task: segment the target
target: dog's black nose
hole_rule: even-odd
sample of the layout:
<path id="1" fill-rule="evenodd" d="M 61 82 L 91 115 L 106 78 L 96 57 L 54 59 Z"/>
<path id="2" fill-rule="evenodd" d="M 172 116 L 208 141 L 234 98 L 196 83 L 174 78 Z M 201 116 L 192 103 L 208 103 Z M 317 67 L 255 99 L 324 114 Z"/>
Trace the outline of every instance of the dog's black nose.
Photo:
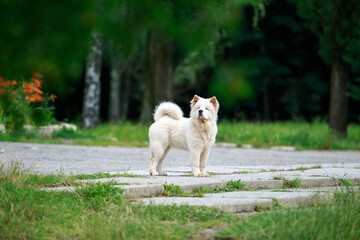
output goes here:
<path id="1" fill-rule="evenodd" d="M 202 114 L 203 112 L 203 110 L 199 110 L 199 113 Z"/>

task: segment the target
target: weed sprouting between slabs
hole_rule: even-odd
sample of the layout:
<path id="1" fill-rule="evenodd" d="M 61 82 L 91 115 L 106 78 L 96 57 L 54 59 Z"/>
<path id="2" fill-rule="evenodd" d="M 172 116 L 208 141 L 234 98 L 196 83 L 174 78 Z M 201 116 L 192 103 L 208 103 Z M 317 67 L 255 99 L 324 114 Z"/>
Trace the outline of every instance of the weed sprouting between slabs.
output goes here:
<path id="1" fill-rule="evenodd" d="M 284 179 L 283 182 L 283 188 L 298 188 L 303 187 L 302 182 L 301 184 L 302 180 L 298 178 L 294 178 L 296 179 L 290 180 Z"/>
<path id="2" fill-rule="evenodd" d="M 349 187 L 356 186 L 356 184 L 355 184 L 348 178 L 346 178 L 347 172 L 343 177 L 339 179 L 339 184 L 340 186 L 344 186 Z"/>
<path id="3" fill-rule="evenodd" d="M 279 175 L 281 176 L 273 176 L 272 179 L 275 180 L 284 180 L 285 178 L 286 177 Z"/>
<path id="4" fill-rule="evenodd" d="M 163 196 L 170 197 L 174 196 L 179 197 L 202 197 L 205 195 L 203 194 L 212 193 L 228 192 L 235 191 L 243 191 L 248 190 L 245 188 L 245 184 L 240 181 L 242 180 L 229 180 L 225 186 L 221 187 L 216 186 L 214 189 L 207 188 L 202 186 L 193 190 L 193 192 L 189 193 L 183 191 L 183 190 L 180 186 L 172 184 L 164 184 L 164 189 L 161 193 L 160 195 Z"/>
<path id="5" fill-rule="evenodd" d="M 160 196 L 169 197 L 203 197 L 204 195 L 204 193 L 198 192 L 194 192 L 188 193 L 183 191 L 183 190 L 180 186 L 172 184 L 164 184 L 164 189 L 160 194 Z"/>
<path id="6" fill-rule="evenodd" d="M 120 173 L 112 174 L 108 172 L 104 173 L 100 173 L 88 174 L 81 174 L 75 175 L 75 178 L 79 180 L 88 179 L 94 179 L 109 178 L 120 177 L 124 177 L 135 178 L 140 177 L 139 175 L 131 174 L 126 172 L 124 173 Z"/>

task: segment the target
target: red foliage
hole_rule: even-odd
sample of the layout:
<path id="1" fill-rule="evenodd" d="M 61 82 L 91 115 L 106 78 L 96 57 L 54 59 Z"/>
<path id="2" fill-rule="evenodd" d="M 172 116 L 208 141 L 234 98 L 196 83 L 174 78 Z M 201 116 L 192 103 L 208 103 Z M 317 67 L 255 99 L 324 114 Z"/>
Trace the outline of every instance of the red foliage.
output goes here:
<path id="1" fill-rule="evenodd" d="M 33 77 L 31 78 L 31 82 L 23 85 L 23 89 L 25 94 L 25 99 L 31 102 L 40 102 L 44 101 L 43 96 L 41 96 L 45 93 L 41 90 L 41 78 L 43 78 L 43 75 L 37 72 L 33 72 Z M 0 94 L 4 94 L 4 93 L 12 91 L 12 86 L 19 84 L 15 81 L 10 81 L 6 80 L 0 76 Z M 57 97 L 53 94 L 51 94 L 50 99 L 54 102 Z"/>

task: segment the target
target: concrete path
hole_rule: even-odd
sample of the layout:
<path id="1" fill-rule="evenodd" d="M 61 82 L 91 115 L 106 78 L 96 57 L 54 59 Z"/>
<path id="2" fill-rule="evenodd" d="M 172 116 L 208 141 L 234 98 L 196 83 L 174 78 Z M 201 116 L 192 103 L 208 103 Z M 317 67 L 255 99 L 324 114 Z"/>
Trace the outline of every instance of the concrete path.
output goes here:
<path id="1" fill-rule="evenodd" d="M 247 212 L 271 206 L 276 202 L 287 205 L 305 204 L 315 197 L 320 198 L 328 197 L 335 191 L 343 190 L 339 185 L 344 184 L 360 184 L 360 152 L 352 151 L 341 152 L 319 151 L 284 151 L 257 149 L 246 149 L 217 147 L 212 149 L 209 160 L 207 170 L 212 176 L 205 178 L 192 177 L 188 163 L 188 152 L 173 149 L 165 159 L 163 169 L 168 172 L 168 177 L 150 177 L 148 173 L 148 162 L 149 150 L 145 148 L 91 147 L 77 146 L 1 142 L 0 147 L 2 162 L 18 159 L 26 166 L 36 164 L 36 173 L 56 173 L 60 171 L 67 174 L 107 172 L 114 173 L 129 173 L 137 175 L 137 177 L 121 177 L 105 179 L 90 180 L 100 182 L 110 181 L 119 183 L 115 186 L 125 189 L 125 195 L 145 204 L 184 204 L 198 206 L 215 206 L 227 211 L 238 212 Z M 216 193 L 208 194 L 201 198 L 187 197 L 158 197 L 164 189 L 164 184 L 172 184 L 180 186 L 184 192 L 191 192 L 200 187 L 212 189 L 225 186 L 230 180 L 239 181 L 245 184 L 246 191 Z M 298 179 L 305 188 L 291 189 L 283 189 L 284 181 Z M 52 190 L 73 190 L 73 188 L 57 188 Z"/>
<path id="2" fill-rule="evenodd" d="M 60 171 L 67 174 L 72 173 L 84 173 L 107 172 L 133 170 L 148 170 L 150 153 L 148 148 L 97 147 L 61 145 L 21 143 L 0 142 L 0 158 L 6 161 L 10 160 L 19 159 L 27 166 L 34 164 L 37 166 L 36 172 L 41 173 L 56 173 Z M 208 166 L 233 166 L 239 168 L 253 166 L 279 166 L 316 164 L 337 164 L 360 163 L 360 151 L 283 151 L 260 149 L 249 149 L 216 147 L 211 150 L 208 162 Z M 163 165 L 164 170 L 176 167 L 182 167 L 190 172 L 189 161 L 189 156 L 188 152 L 175 149 L 171 149 Z"/>

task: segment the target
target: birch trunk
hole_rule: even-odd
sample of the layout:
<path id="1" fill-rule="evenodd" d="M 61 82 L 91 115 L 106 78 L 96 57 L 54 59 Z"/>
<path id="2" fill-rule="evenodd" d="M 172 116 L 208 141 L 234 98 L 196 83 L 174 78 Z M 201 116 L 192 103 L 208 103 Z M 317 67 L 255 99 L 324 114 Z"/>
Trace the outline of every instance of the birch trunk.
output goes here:
<path id="1" fill-rule="evenodd" d="M 100 104 L 101 84 L 100 80 L 102 59 L 102 48 L 101 35 L 96 31 L 92 31 L 92 40 L 89 53 L 86 65 L 85 84 L 84 88 L 83 109 L 82 111 L 83 125 L 86 128 L 94 128 L 99 124 L 100 120 Z"/>

